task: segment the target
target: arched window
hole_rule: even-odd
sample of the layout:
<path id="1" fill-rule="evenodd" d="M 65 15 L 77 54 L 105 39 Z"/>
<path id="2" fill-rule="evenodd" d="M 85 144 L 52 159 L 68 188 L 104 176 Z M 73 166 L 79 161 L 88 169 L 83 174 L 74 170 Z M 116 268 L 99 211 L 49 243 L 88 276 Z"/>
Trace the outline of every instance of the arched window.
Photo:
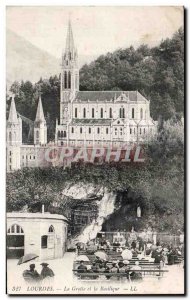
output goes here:
<path id="1" fill-rule="evenodd" d="M 82 127 L 80 127 L 80 132 L 82 135 Z"/>
<path id="2" fill-rule="evenodd" d="M 97 131 L 98 135 L 100 132 L 100 128 L 98 126 Z"/>
<path id="3" fill-rule="evenodd" d="M 103 118 L 103 108 L 101 108 L 101 118 Z"/>
<path id="4" fill-rule="evenodd" d="M 68 87 L 70 90 L 71 86 L 71 72 L 69 70 L 68 75 Z"/>
<path id="5" fill-rule="evenodd" d="M 64 75 L 64 88 L 67 89 L 67 72 L 65 70 Z"/>
<path id="6" fill-rule="evenodd" d="M 13 133 L 9 132 L 9 141 L 12 141 L 12 134 Z"/>
<path id="7" fill-rule="evenodd" d="M 84 108 L 83 111 L 83 118 L 86 118 L 86 108 Z"/>
<path id="8" fill-rule="evenodd" d="M 110 108 L 109 111 L 109 118 L 113 118 L 112 112 L 112 108 Z"/>
<path id="9" fill-rule="evenodd" d="M 75 108 L 75 118 L 77 118 L 77 108 Z"/>
<path id="10" fill-rule="evenodd" d="M 51 225 L 48 230 L 48 233 L 54 233 L 55 231 L 53 225 Z"/>
<path id="11" fill-rule="evenodd" d="M 66 137 L 66 131 L 64 131 L 63 137 Z"/>
<path id="12" fill-rule="evenodd" d="M 143 119 L 143 109 L 141 107 L 140 114 L 140 119 Z"/>
<path id="13" fill-rule="evenodd" d="M 24 234 L 24 232 L 21 226 L 17 225 L 18 224 L 14 224 L 8 229 L 7 234 L 22 235 Z"/>
<path id="14" fill-rule="evenodd" d="M 122 108 L 120 108 L 119 111 L 119 117 L 122 118 Z"/>
<path id="15" fill-rule="evenodd" d="M 94 108 L 92 108 L 92 118 L 94 118 Z"/>
<path id="16" fill-rule="evenodd" d="M 132 119 L 134 119 L 134 108 L 132 108 Z"/>
<path id="17" fill-rule="evenodd" d="M 71 132 L 74 133 L 74 129 L 73 126 Z"/>

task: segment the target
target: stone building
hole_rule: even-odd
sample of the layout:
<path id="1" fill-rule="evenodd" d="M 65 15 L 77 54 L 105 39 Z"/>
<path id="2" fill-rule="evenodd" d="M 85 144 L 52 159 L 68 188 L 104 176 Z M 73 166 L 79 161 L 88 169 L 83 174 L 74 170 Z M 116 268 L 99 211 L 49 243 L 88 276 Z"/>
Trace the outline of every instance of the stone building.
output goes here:
<path id="1" fill-rule="evenodd" d="M 61 146 L 84 147 L 121 147 L 124 143 L 132 144 L 147 143 L 157 133 L 157 122 L 152 119 L 150 115 L 150 102 L 137 91 L 79 91 L 79 78 L 78 55 L 74 42 L 71 24 L 69 21 L 65 49 L 62 56 L 61 73 L 60 104 L 60 117 L 56 121 L 56 128 L 54 145 Z M 42 106 L 41 97 L 39 100 L 36 117 L 34 124 L 34 145 L 27 145 L 22 143 L 22 121 L 20 116 L 16 110 L 14 98 L 12 99 L 9 116 L 7 123 L 7 171 L 10 172 L 25 167 L 44 167 L 49 165 L 44 158 L 44 153 L 50 145 L 47 142 L 47 128 Z"/>
<path id="2" fill-rule="evenodd" d="M 17 258 L 22 256 L 26 254 L 32 253 L 38 255 L 40 260 L 45 260 L 64 257 L 63 256 L 66 250 L 67 236 L 67 227 L 68 223 L 67 219 L 62 215 L 46 213 L 30 213 L 12 212 L 7 214 L 7 258 Z"/>

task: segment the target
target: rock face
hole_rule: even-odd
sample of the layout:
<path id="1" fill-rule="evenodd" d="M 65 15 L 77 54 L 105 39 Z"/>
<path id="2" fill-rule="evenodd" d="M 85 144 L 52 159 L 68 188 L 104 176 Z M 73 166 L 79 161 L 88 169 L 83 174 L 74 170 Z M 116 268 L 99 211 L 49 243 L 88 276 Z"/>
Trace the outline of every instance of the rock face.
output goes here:
<path id="1" fill-rule="evenodd" d="M 114 212 L 115 206 L 116 194 L 112 192 L 108 192 L 108 190 L 101 186 L 96 186 L 92 184 L 88 184 L 80 183 L 79 184 L 67 183 L 64 188 L 62 192 L 62 197 L 61 202 L 64 207 L 64 210 L 70 211 L 70 215 L 71 227 L 70 225 L 71 234 L 76 236 L 75 242 L 83 242 L 85 243 L 95 238 L 98 232 L 101 231 L 104 221 Z"/>

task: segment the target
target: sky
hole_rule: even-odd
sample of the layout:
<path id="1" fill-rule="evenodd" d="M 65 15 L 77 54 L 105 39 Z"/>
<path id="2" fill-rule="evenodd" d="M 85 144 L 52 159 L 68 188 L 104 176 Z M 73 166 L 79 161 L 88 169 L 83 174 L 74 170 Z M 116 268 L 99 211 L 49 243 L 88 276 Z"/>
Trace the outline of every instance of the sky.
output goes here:
<path id="1" fill-rule="evenodd" d="M 97 56 L 109 52 L 111 52 L 119 48 L 125 48 L 131 45 L 135 47 L 143 43 L 152 46 L 158 45 L 161 40 L 171 36 L 177 31 L 179 27 L 183 26 L 183 8 L 179 6 L 164 7 L 157 7 L 153 6 L 141 7 L 121 6 L 111 7 L 96 7 L 98 6 L 84 7 L 42 6 L 9 6 L 7 9 L 6 18 L 7 28 L 26 39 L 39 48 L 48 52 L 59 59 L 65 46 L 68 20 L 71 19 L 75 43 L 77 47 L 79 55 Z"/>

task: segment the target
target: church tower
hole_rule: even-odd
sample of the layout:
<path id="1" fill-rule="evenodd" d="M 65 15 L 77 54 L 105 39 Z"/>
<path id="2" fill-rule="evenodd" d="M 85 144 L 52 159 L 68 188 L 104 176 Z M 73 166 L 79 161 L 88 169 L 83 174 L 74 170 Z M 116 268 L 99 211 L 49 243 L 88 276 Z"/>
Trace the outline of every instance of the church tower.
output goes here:
<path id="1" fill-rule="evenodd" d="M 47 130 L 46 121 L 44 115 L 41 98 L 41 96 L 40 95 L 37 109 L 36 118 L 34 124 L 34 144 L 37 145 L 43 145 L 47 144 Z"/>
<path id="2" fill-rule="evenodd" d="M 9 114 L 6 131 L 7 137 L 7 171 L 11 171 L 21 169 L 20 148 L 22 144 L 22 121 L 20 117 L 18 115 L 16 109 L 14 98 L 14 95 L 11 100 L 11 102 Z"/>
<path id="3" fill-rule="evenodd" d="M 62 66 L 61 75 L 61 93 L 60 114 L 60 124 L 66 124 L 69 120 L 71 116 L 71 112 L 69 104 L 72 100 L 75 94 L 75 92 L 79 90 L 79 77 L 78 58 L 77 49 L 75 48 L 72 29 L 70 20 L 69 19 L 68 28 L 66 42 L 65 50 L 62 55 L 62 61 L 61 68 Z"/>

